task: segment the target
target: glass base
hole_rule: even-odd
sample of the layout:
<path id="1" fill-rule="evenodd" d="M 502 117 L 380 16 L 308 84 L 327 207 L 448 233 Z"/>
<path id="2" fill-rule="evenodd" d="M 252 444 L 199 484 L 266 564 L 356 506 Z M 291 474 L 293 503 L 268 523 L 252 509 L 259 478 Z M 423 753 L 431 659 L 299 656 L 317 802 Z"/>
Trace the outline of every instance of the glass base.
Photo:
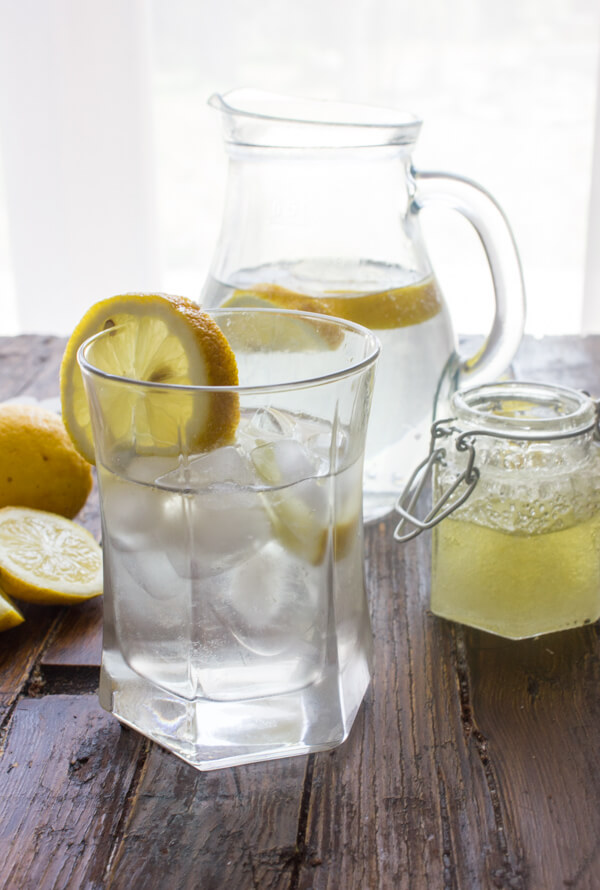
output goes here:
<path id="1" fill-rule="evenodd" d="M 261 698 L 231 701 L 199 700 L 187 701 L 156 686 L 132 671 L 118 651 L 105 650 L 103 654 L 99 696 L 101 706 L 115 715 L 120 722 L 136 730 L 199 770 L 207 770 L 328 750 L 341 744 L 348 736 L 370 680 L 368 656 L 359 650 L 339 675 L 337 669 L 326 671 L 318 682 L 290 693 Z"/>
<path id="2" fill-rule="evenodd" d="M 444 613 L 444 609 L 430 608 L 431 613 L 437 617 L 451 622 L 496 636 L 506 640 L 521 641 L 570 630 L 593 624 L 600 619 L 597 609 L 590 611 L 589 616 L 581 615 L 560 616 L 554 617 L 541 613 L 543 618 L 533 617 L 529 620 L 521 620 L 508 610 L 505 617 L 476 616 L 458 611 Z"/>

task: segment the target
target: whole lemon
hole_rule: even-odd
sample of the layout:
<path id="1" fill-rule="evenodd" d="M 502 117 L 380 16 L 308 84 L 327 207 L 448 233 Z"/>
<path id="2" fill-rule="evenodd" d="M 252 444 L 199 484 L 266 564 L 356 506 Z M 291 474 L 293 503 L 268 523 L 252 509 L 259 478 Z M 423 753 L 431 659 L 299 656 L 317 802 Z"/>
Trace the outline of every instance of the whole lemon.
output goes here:
<path id="1" fill-rule="evenodd" d="M 0 506 L 23 506 L 59 514 L 72 519 L 83 506 L 92 488 L 93 478 L 90 464 L 80 456 L 74 447 L 59 416 L 41 407 L 27 404 L 6 403 L 0 405 Z"/>

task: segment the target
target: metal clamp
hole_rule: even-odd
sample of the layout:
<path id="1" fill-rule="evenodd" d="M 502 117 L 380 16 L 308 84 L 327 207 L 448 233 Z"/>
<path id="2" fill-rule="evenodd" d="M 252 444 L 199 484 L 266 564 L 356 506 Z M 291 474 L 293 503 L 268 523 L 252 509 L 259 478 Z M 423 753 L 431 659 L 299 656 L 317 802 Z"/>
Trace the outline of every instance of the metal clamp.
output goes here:
<path id="1" fill-rule="evenodd" d="M 475 457 L 474 434 L 461 433 L 456 439 L 455 446 L 458 452 L 467 452 L 467 464 L 465 468 L 432 507 L 424 519 L 419 519 L 413 512 L 416 504 L 436 464 L 444 465 L 446 454 L 445 447 L 434 447 L 437 440 L 459 432 L 456 427 L 447 425 L 452 423 L 453 419 L 436 421 L 431 428 L 432 433 L 429 456 L 419 464 L 407 482 L 403 491 L 397 500 L 395 507 L 401 518 L 394 531 L 394 539 L 400 542 L 405 542 L 418 536 L 423 531 L 431 528 L 448 516 L 469 498 L 479 479 L 479 469 L 474 465 Z M 466 489 L 448 506 L 443 509 L 451 497 L 463 483 Z M 411 531 L 402 532 L 408 522 L 414 527 Z"/>
<path id="2" fill-rule="evenodd" d="M 395 510 L 402 517 L 394 530 L 394 540 L 405 542 L 418 536 L 421 532 L 432 528 L 464 503 L 472 493 L 480 477 L 479 469 L 475 465 L 475 441 L 477 437 L 487 437 L 526 442 L 567 440 L 591 432 L 595 441 L 600 443 L 600 399 L 592 399 L 595 410 L 594 419 L 586 427 L 565 431 L 542 432 L 529 430 L 501 432 L 497 430 L 475 429 L 461 432 L 455 425 L 456 417 L 435 422 L 431 428 L 431 441 L 428 457 L 419 464 L 410 477 L 395 505 Z M 467 452 L 467 465 L 440 497 L 423 519 L 419 519 L 414 513 L 415 506 L 436 464 L 445 465 L 446 451 L 445 447 L 436 446 L 437 440 L 456 434 L 455 447 L 457 452 Z M 462 484 L 465 490 L 449 505 L 444 507 Z M 410 532 L 403 531 L 408 522 L 414 527 Z"/>

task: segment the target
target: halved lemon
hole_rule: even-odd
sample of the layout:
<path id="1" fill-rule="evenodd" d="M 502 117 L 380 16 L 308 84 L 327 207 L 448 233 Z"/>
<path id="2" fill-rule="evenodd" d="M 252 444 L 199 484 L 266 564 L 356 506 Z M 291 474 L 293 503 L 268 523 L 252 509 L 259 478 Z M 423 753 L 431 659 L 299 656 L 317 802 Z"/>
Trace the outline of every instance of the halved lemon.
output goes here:
<path id="1" fill-rule="evenodd" d="M 5 507 L 0 510 L 0 587 L 9 595 L 22 600 L 43 604 L 73 604 L 99 595 L 103 593 L 102 551 L 92 534 L 81 526 L 59 515 L 29 508 Z"/>
<path id="2" fill-rule="evenodd" d="M 83 317 L 68 341 L 60 371 L 63 421 L 78 451 L 92 464 L 95 458 L 90 415 L 81 372 L 77 362 L 77 351 L 84 341 L 101 331 L 114 329 L 113 335 L 98 339 L 92 346 L 94 365 L 111 374 L 147 382 L 203 386 L 229 386 L 238 384 L 237 366 L 234 355 L 223 333 L 210 316 L 186 298 L 157 294 L 127 294 L 106 299 L 93 305 Z M 113 442 L 135 438 L 136 448 L 151 453 L 178 453 L 183 440 L 191 451 L 205 451 L 232 440 L 239 418 L 238 396 L 234 393 L 197 393 L 148 387 L 144 389 L 107 384 L 103 389 L 102 420 Z"/>
<path id="3" fill-rule="evenodd" d="M 377 292 L 366 293 L 347 291 L 333 291 L 317 297 L 308 296 L 271 283 L 258 283 L 251 288 L 235 290 L 223 306 L 251 306 L 266 305 L 336 316 L 375 330 L 391 329 L 414 325 L 427 320 L 438 314 L 443 305 L 442 296 L 437 283 L 432 276 L 420 282 Z"/>
<path id="4" fill-rule="evenodd" d="M 0 593 L 0 632 L 22 624 L 25 619 L 21 612 L 7 595 Z"/>

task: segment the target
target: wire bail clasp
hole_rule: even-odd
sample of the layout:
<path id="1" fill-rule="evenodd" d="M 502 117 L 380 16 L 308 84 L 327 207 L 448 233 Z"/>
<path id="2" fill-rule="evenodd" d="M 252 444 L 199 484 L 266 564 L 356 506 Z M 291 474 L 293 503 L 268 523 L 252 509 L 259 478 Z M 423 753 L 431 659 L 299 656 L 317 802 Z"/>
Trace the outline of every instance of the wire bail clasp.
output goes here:
<path id="1" fill-rule="evenodd" d="M 434 464 L 445 465 L 446 450 L 444 446 L 435 446 L 438 440 L 460 432 L 457 428 L 451 425 L 454 418 L 434 422 L 431 428 L 431 441 L 429 455 L 416 468 L 408 480 L 403 491 L 396 501 L 395 510 L 402 516 L 394 531 L 394 539 L 400 542 L 405 542 L 418 536 L 422 531 L 430 529 L 449 515 L 466 501 L 471 494 L 479 479 L 479 469 L 474 465 L 475 457 L 474 436 L 463 433 L 457 436 L 455 443 L 456 451 L 467 453 L 467 465 L 449 487 L 438 499 L 424 518 L 420 520 L 414 513 L 415 506 L 425 486 L 433 472 Z M 445 507 L 449 500 L 463 483 L 466 488 L 452 503 Z M 415 528 L 409 531 L 403 531 L 408 522 Z"/>

